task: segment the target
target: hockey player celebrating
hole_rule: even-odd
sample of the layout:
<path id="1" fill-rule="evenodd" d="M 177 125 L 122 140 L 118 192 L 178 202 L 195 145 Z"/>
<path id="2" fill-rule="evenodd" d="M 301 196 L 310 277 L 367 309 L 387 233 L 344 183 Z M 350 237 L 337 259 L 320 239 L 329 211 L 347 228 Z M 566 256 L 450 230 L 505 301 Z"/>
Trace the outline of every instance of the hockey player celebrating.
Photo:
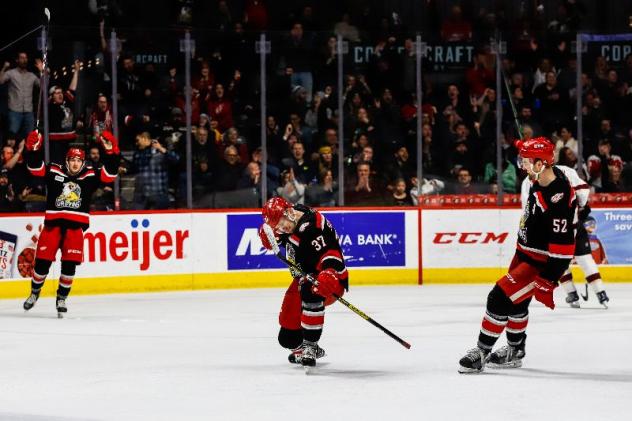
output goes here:
<path id="1" fill-rule="evenodd" d="M 22 306 L 28 311 L 34 306 L 38 299 L 51 265 L 55 258 L 57 250 L 61 250 L 61 274 L 57 291 L 56 308 L 60 318 L 67 312 L 66 299 L 69 295 L 76 267 L 83 261 L 83 234 L 89 225 L 89 209 L 92 195 L 101 182 L 109 183 L 115 180 L 117 172 L 119 159 L 118 140 L 109 132 L 105 132 L 98 139 L 104 153 L 103 166 L 96 168 L 86 165 L 85 152 L 81 149 L 73 147 L 66 152 L 65 166 L 54 163 L 45 165 L 42 158 L 42 137 L 36 130 L 28 135 L 26 142 L 27 167 L 32 176 L 45 177 L 47 189 L 47 199 L 44 226 L 37 244 L 34 268 L 31 284 L 31 293 Z"/>
<path id="2" fill-rule="evenodd" d="M 276 197 L 267 201 L 262 210 L 264 222 L 274 229 L 278 244 L 285 246 L 287 259 L 294 263 L 305 273 L 312 275 L 319 282 L 317 287 L 293 272 L 294 278 L 285 294 L 279 316 L 280 329 L 278 339 L 281 346 L 291 350 L 289 362 L 309 367 L 315 365 L 317 359 L 324 356 L 325 352 L 318 344 L 323 328 L 326 307 L 335 301 L 334 294 L 341 296 L 348 287 L 348 274 L 336 232 L 330 222 L 318 211 L 302 205 L 292 205 L 283 198 Z M 271 251 L 272 247 L 265 233 L 262 225 L 259 229 L 259 235 L 265 248 Z"/>
<path id="3" fill-rule="evenodd" d="M 553 166 L 554 154 L 554 145 L 547 138 L 535 138 L 517 144 L 519 151 L 518 163 L 526 171 L 533 182 L 519 225 L 517 249 L 506 275 L 499 279 L 487 297 L 487 305 L 476 347 L 470 350 L 460 359 L 459 373 L 481 372 L 486 364 L 497 367 L 520 367 L 525 354 L 526 328 L 528 321 L 528 307 L 533 297 L 550 308 L 554 309 L 553 292 L 559 279 L 568 267 L 574 253 L 575 243 L 574 225 L 577 221 L 577 202 L 574 191 L 561 170 Z M 495 343 L 505 329 L 508 345 L 491 352 Z"/>
<path id="4" fill-rule="evenodd" d="M 591 208 L 588 204 L 588 200 L 590 189 L 589 185 L 583 180 L 579 176 L 575 170 L 569 167 L 560 165 L 554 166 L 561 170 L 566 176 L 577 195 L 579 224 L 577 224 L 577 228 L 575 250 L 575 260 L 582 270 L 587 282 L 593 289 L 597 297 L 600 304 L 607 308 L 608 299 L 598 268 L 592 255 L 590 242 L 584 223 L 589 216 Z M 571 271 L 568 268 L 560 280 L 561 284 L 567 294 L 566 301 L 572 308 L 580 308 L 579 296 L 573 280 Z M 521 199 L 523 208 L 526 206 L 530 189 L 534 181 L 527 177 L 524 180 L 521 187 Z"/>

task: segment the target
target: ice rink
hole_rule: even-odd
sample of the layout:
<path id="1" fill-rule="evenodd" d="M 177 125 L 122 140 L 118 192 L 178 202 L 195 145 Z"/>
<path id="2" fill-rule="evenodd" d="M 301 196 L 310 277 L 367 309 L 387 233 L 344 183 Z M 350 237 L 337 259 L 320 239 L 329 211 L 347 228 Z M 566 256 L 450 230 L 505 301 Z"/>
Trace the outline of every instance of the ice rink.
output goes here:
<path id="1" fill-rule="evenodd" d="M 593 295 L 580 311 L 566 307 L 561 290 L 556 291 L 557 310 L 550 311 L 538 303 L 532 304 L 525 367 L 515 370 L 490 370 L 478 375 L 458 375 L 457 360 L 475 344 L 489 286 L 355 287 L 345 298 L 414 345 L 409 351 L 338 303 L 328 308 L 322 343 L 328 354 L 310 376 L 301 368 L 287 363 L 287 352 L 277 345 L 277 315 L 283 292 L 279 289 L 208 291 L 126 295 L 72 296 L 67 319 L 57 320 L 52 298 L 43 298 L 28 315 L 21 310 L 21 300 L 0 300 L 0 420 L 386 420 L 407 419 L 430 420 L 629 420 L 632 397 L 632 284 L 606 284 L 611 300 L 610 310 L 601 309 Z"/>

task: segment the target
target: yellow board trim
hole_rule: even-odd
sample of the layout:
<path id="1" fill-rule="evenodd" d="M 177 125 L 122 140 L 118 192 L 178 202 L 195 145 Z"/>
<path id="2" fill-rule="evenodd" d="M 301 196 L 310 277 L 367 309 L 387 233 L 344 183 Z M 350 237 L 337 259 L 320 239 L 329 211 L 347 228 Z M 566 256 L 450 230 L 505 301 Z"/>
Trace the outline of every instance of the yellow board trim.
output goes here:
<path id="1" fill-rule="evenodd" d="M 423 269 L 423 284 L 452 284 L 475 283 L 494 283 L 507 273 L 507 268 L 462 268 L 456 269 L 448 268 L 434 269 Z M 605 283 L 614 282 L 632 282 L 632 267 L 628 266 L 603 265 L 598 268 Z M 575 282 L 582 282 L 584 278 L 583 274 L 578 266 L 573 265 L 571 269 Z"/>
<path id="2" fill-rule="evenodd" d="M 76 278 L 73 283 L 72 295 L 168 291 L 185 290 L 262 288 L 281 287 L 287 287 L 291 279 L 287 270 L 279 271 L 239 271 L 227 273 L 188 274 L 132 276 L 103 277 L 93 278 Z M 417 269 L 350 269 L 350 275 L 351 285 L 412 285 L 417 284 Z M 24 298 L 30 293 L 30 280 L 0 282 L 0 299 L 19 298 Z M 48 280 L 42 291 L 41 296 L 55 296 L 57 285 L 56 280 Z"/>

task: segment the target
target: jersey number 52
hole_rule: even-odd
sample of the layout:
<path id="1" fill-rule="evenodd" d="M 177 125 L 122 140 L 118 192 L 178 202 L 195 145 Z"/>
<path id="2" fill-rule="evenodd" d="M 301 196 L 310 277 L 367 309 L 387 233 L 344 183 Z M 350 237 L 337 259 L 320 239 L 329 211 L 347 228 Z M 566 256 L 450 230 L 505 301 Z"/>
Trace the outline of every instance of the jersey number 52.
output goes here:
<path id="1" fill-rule="evenodd" d="M 567 232 L 567 222 L 569 222 L 565 219 L 559 219 L 555 218 L 557 219 L 553 219 L 553 231 L 557 233 L 558 232 L 564 233 Z"/>

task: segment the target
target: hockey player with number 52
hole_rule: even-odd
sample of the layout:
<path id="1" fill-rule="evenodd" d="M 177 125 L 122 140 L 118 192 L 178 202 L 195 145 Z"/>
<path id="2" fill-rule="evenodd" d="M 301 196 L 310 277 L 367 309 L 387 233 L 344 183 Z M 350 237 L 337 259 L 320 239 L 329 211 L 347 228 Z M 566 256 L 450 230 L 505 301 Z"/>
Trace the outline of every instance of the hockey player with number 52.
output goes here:
<path id="1" fill-rule="evenodd" d="M 575 232 L 577 220 L 577 201 L 575 192 L 563 172 L 554 166 L 554 146 L 547 138 L 536 138 L 517 143 L 519 166 L 526 171 L 532 183 L 519 225 L 517 248 L 507 274 L 497 281 L 487 298 L 487 304 L 476 347 L 471 349 L 459 361 L 459 373 L 482 372 L 486 364 L 496 368 L 511 368 L 520 367 L 525 356 L 526 332 L 528 321 L 528 308 L 532 297 L 554 310 L 553 292 L 559 280 L 568 267 L 575 251 Z M 492 352 L 493 346 L 505 330 L 508 344 Z"/>
<path id="2" fill-rule="evenodd" d="M 326 307 L 335 301 L 334 294 L 341 297 L 348 288 L 348 274 L 336 232 L 332 225 L 320 212 L 303 205 L 292 205 L 283 198 L 276 197 L 267 201 L 262 210 L 264 224 L 268 224 L 274 231 L 278 244 L 285 246 L 287 259 L 298 266 L 301 270 L 317 279 L 318 286 L 313 285 L 296 273 L 292 273 L 294 278 L 285 295 L 279 317 L 280 328 L 278 339 L 281 346 L 291 350 L 289 362 L 309 367 L 316 365 L 316 360 L 324 356 L 325 352 L 318 344 L 323 330 Z M 265 248 L 272 251 L 272 246 L 265 233 L 262 225 L 259 229 L 259 235 Z"/>

